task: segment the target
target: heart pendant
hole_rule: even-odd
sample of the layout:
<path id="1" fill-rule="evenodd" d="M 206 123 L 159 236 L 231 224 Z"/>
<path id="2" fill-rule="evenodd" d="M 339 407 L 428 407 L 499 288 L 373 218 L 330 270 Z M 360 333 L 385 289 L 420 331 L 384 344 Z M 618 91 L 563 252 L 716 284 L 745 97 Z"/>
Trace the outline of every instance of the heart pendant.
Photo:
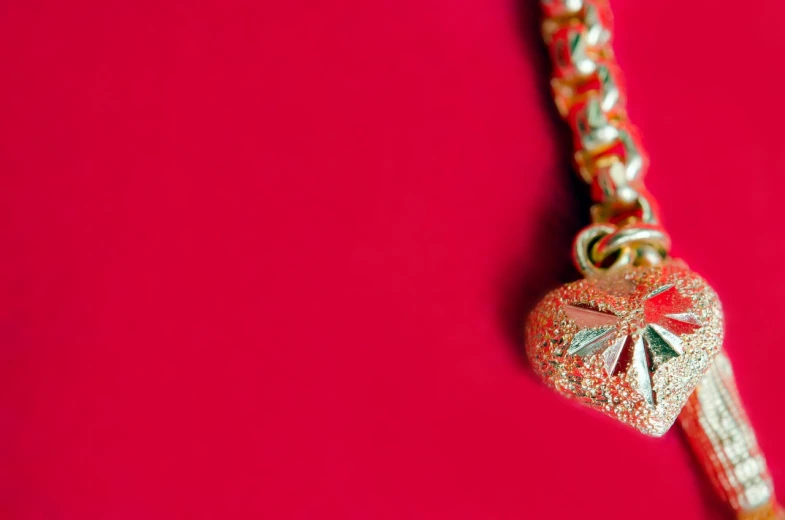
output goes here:
<path id="1" fill-rule="evenodd" d="M 670 261 L 651 267 L 627 267 L 567 284 L 547 295 L 530 314 L 526 328 L 526 351 L 534 370 L 552 387 L 564 395 L 601 411 L 649 435 L 660 436 L 667 431 L 721 348 L 723 336 L 723 319 L 720 300 L 706 281 L 678 261 Z"/>

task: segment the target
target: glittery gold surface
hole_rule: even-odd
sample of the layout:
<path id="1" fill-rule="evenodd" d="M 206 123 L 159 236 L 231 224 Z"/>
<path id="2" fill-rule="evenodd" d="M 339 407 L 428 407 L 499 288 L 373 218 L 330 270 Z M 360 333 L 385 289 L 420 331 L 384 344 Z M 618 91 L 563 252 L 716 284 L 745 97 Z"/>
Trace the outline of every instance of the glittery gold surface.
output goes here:
<path id="1" fill-rule="evenodd" d="M 739 513 L 739 517 L 751 520 L 775 519 L 785 519 L 781 510 L 774 499 L 774 485 L 763 454 L 758 444 L 753 428 L 745 411 L 736 386 L 730 360 L 721 352 L 690 398 L 679 416 L 679 421 L 700 463 L 719 496 Z"/>
<path id="2" fill-rule="evenodd" d="M 721 306 L 716 294 L 704 280 L 679 261 L 669 261 L 653 267 L 628 267 L 565 285 L 547 295 L 530 314 L 526 327 L 526 349 L 533 368 L 547 384 L 563 394 L 611 416 L 649 435 L 660 436 L 672 425 L 691 393 L 698 384 L 722 346 L 723 324 Z M 609 363 L 605 350 L 619 348 L 624 343 L 624 349 L 618 356 L 618 363 Z M 611 334 L 591 334 L 608 328 L 610 322 L 615 331 Z M 597 345 L 587 345 L 586 338 L 597 338 Z M 594 312 L 576 313 L 575 308 Z M 607 316 L 607 320 L 588 317 Z M 666 347 L 669 355 L 661 355 Z"/>

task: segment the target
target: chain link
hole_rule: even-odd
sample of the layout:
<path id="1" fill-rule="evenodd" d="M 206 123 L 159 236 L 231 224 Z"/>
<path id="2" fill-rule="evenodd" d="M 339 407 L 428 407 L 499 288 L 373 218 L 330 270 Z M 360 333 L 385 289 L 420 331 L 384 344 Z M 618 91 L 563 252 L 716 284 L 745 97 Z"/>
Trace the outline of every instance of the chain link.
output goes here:
<path id="1" fill-rule="evenodd" d="M 621 85 L 621 75 L 611 46 L 612 32 L 612 15 L 607 0 L 542 0 L 544 10 L 543 35 L 553 63 L 553 78 L 551 83 L 557 108 L 573 132 L 574 160 L 580 176 L 591 188 L 591 195 L 595 203 L 592 212 L 593 225 L 583 230 L 576 238 L 574 256 L 577 267 L 585 276 L 624 265 L 649 265 L 661 261 L 668 255 L 670 240 L 658 222 L 656 205 L 642 182 L 648 166 L 648 158 L 641 144 L 637 129 L 629 122 L 625 108 L 625 97 Z"/>

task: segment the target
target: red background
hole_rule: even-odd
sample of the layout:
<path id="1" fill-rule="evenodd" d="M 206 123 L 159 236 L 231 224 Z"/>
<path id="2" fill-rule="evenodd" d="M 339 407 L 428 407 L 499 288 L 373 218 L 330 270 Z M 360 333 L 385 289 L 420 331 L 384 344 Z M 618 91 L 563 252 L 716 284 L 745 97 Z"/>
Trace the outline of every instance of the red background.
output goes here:
<path id="1" fill-rule="evenodd" d="M 586 202 L 568 170 L 567 141 L 547 95 L 547 66 L 536 29 L 533 1 L 469 0 L 270 2 L 236 0 L 28 1 L 4 2 L 0 8 L 0 282 L 0 517 L 12 519 L 101 519 L 246 518 L 323 519 L 722 518 L 678 431 L 652 441 L 561 398 L 536 381 L 521 355 L 521 324 L 525 313 L 545 291 L 575 276 L 568 259 L 570 237 L 586 222 Z M 784 106 L 779 100 L 785 5 L 774 0 L 739 3 L 615 0 L 618 58 L 627 75 L 632 119 L 641 127 L 654 163 L 647 183 L 659 199 L 678 253 L 714 284 L 726 304 L 728 348 L 747 404 L 780 489 L 785 487 L 783 301 Z"/>

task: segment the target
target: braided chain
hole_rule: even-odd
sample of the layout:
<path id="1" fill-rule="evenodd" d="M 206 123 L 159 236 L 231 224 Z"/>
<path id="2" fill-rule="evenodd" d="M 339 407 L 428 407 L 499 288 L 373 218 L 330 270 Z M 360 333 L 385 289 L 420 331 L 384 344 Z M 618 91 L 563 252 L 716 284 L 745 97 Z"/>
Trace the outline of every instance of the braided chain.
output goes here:
<path id="1" fill-rule="evenodd" d="M 591 195 L 596 204 L 592 210 L 594 224 L 577 236 L 575 247 L 575 260 L 579 270 L 588 276 L 611 267 L 626 265 L 653 265 L 666 257 L 670 246 L 668 235 L 659 225 L 653 200 L 644 187 L 643 180 L 649 162 L 635 127 L 629 122 L 625 108 L 625 97 L 621 87 L 621 75 L 611 47 L 612 15 L 607 0 L 543 0 L 544 13 L 543 34 L 553 65 L 553 78 L 551 82 L 557 108 L 572 130 L 575 162 L 582 179 L 591 186 Z"/>

